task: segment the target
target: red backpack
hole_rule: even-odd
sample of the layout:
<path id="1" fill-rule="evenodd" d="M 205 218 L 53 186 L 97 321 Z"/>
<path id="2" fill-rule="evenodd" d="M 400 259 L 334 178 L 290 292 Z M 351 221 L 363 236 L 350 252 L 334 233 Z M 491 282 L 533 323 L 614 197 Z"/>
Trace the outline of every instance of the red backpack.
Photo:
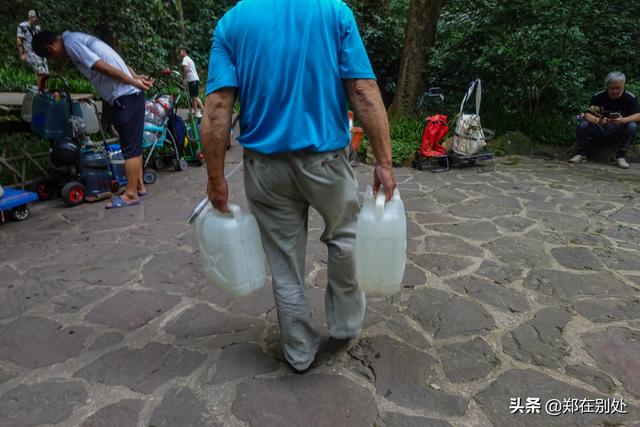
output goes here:
<path id="1" fill-rule="evenodd" d="M 423 131 L 420 150 L 420 155 L 424 157 L 437 157 L 446 155 L 446 150 L 440 143 L 440 142 L 449 130 L 447 123 L 447 115 L 437 114 L 429 117 L 426 125 Z"/>

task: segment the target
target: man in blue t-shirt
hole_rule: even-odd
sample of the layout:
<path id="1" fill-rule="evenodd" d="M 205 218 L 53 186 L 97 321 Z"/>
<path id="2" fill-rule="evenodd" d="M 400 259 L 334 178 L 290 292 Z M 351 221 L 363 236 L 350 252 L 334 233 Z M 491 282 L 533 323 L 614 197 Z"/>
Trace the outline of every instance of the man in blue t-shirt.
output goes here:
<path id="1" fill-rule="evenodd" d="M 70 60 L 83 75 L 90 80 L 98 93 L 111 108 L 115 128 L 118 133 L 125 162 L 125 169 L 127 184 L 123 194 L 114 198 L 105 207 L 109 209 L 140 205 L 139 197 L 146 194 L 142 173 L 142 150 L 141 146 L 144 126 L 145 102 L 143 91 L 152 88 L 154 81 L 147 76 L 135 73 L 113 49 L 101 40 L 88 34 L 66 31 L 61 34 L 50 32 L 41 32 L 34 37 L 32 43 L 34 51 L 40 56 L 60 61 Z"/>
<path id="2" fill-rule="evenodd" d="M 249 205 L 260 226 L 264 248 L 270 265 L 285 358 L 295 372 L 305 372 L 315 359 L 320 343 L 320 335 L 304 288 L 307 233 L 309 207 L 313 207 L 324 218 L 325 228 L 321 239 L 328 247 L 328 284 L 325 296 L 325 306 L 331 341 L 344 349 L 349 342 L 360 334 L 365 310 L 365 299 L 355 280 L 355 226 L 359 211 L 358 184 L 347 158 L 349 141 L 347 96 L 371 142 L 377 161 L 374 171 L 374 191 L 381 187 L 389 201 L 396 185 L 392 170 L 389 129 L 385 108 L 351 10 L 341 0 L 242 0 L 218 22 L 213 36 L 206 93 L 205 115 L 202 125 L 202 137 L 206 155 L 209 198 L 216 209 L 227 212 L 228 191 L 223 172 L 234 100 L 238 95 L 240 103 L 240 143 L 244 148 L 245 190 Z"/>

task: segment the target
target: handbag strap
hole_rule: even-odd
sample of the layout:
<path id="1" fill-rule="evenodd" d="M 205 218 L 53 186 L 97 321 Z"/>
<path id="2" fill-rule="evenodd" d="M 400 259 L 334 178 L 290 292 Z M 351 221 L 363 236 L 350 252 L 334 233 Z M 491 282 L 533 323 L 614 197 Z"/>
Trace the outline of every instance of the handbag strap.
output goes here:
<path id="1" fill-rule="evenodd" d="M 462 101 L 460 108 L 460 114 L 462 114 L 465 103 L 470 99 L 475 88 L 476 92 L 476 115 L 479 115 L 480 111 L 481 99 L 481 79 L 476 79 L 470 83 L 466 93 Z"/>

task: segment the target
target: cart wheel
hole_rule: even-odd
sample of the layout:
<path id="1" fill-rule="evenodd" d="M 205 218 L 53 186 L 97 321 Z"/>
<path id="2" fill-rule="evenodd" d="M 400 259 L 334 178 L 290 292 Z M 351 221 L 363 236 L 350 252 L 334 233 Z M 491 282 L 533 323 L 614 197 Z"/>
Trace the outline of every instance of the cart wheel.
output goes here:
<path id="1" fill-rule="evenodd" d="M 25 220 L 30 216 L 30 212 L 27 206 L 28 205 L 22 205 L 12 209 L 11 214 L 12 218 L 16 221 L 21 221 Z"/>
<path id="2" fill-rule="evenodd" d="M 158 170 L 162 169 L 165 165 L 163 160 L 159 157 L 154 157 L 152 160 L 152 167 L 157 170 Z"/>
<path id="3" fill-rule="evenodd" d="M 52 183 L 50 178 L 46 177 L 39 177 L 33 182 L 32 187 L 32 191 L 36 193 L 41 201 L 50 199 L 54 193 Z"/>
<path id="4" fill-rule="evenodd" d="M 176 166 L 175 166 L 177 171 L 186 171 L 188 167 L 188 164 L 186 160 L 184 159 L 179 159 L 181 160 L 177 161 Z"/>
<path id="5" fill-rule="evenodd" d="M 143 176 L 143 180 L 145 184 L 154 184 L 156 181 L 157 177 L 156 173 L 152 170 L 145 170 Z"/>
<path id="6" fill-rule="evenodd" d="M 63 200 L 67 205 L 71 207 L 76 206 L 80 204 L 85 200 L 86 192 L 85 186 L 76 181 L 72 181 L 66 184 L 65 184 L 61 191 L 61 196 Z"/>
<path id="7" fill-rule="evenodd" d="M 116 193 L 120 190 L 120 184 L 118 180 L 113 180 L 111 183 L 111 192 L 115 194 Z"/>
<path id="8" fill-rule="evenodd" d="M 198 167 L 204 165 L 205 161 L 204 154 L 201 149 L 200 151 L 198 151 L 196 155 Z"/>
<path id="9" fill-rule="evenodd" d="M 416 161 L 416 169 L 422 171 L 423 169 L 423 165 L 421 160 L 419 159 L 417 160 Z"/>
<path id="10" fill-rule="evenodd" d="M 411 162 L 412 168 L 417 169 L 417 162 L 418 161 L 414 160 Z"/>

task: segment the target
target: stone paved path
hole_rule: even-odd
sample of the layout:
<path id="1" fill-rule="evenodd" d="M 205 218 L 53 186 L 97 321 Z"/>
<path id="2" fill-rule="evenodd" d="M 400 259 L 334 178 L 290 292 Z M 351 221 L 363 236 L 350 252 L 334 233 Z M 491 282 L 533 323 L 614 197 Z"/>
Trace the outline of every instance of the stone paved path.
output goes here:
<path id="1" fill-rule="evenodd" d="M 194 239 L 184 219 L 204 189 L 204 170 L 193 167 L 185 173 L 163 172 L 141 207 L 107 212 L 101 203 L 66 209 L 59 200 L 34 205 L 31 220 L 0 225 L 0 425 L 22 427 L 44 424 L 59 426 L 449 426 L 640 425 L 640 170 L 619 171 L 606 165 L 570 167 L 564 164 L 517 158 L 503 160 L 494 173 L 476 174 L 474 169 L 457 169 L 440 175 L 398 168 L 397 175 L 408 212 L 408 264 L 404 291 L 390 299 L 369 299 L 364 334 L 351 349 L 303 376 L 292 375 L 283 363 L 278 348 L 277 320 L 270 288 L 244 299 L 235 300 L 203 281 Z M 317 214 L 312 216 L 307 267 L 308 293 L 318 319 L 324 326 L 323 297 L 326 279 L 326 251 L 317 241 L 323 227 Z M 627 414 L 566 414 L 554 417 L 543 414 L 548 399 L 625 399 Z M 511 398 L 541 398 L 542 414 L 510 414 Z M 230 182 L 234 199 L 243 204 L 241 173 Z M 357 171 L 363 188 L 370 181 L 370 168 L 361 165 Z M 241 150 L 234 144 L 229 164 L 238 161 Z"/>

